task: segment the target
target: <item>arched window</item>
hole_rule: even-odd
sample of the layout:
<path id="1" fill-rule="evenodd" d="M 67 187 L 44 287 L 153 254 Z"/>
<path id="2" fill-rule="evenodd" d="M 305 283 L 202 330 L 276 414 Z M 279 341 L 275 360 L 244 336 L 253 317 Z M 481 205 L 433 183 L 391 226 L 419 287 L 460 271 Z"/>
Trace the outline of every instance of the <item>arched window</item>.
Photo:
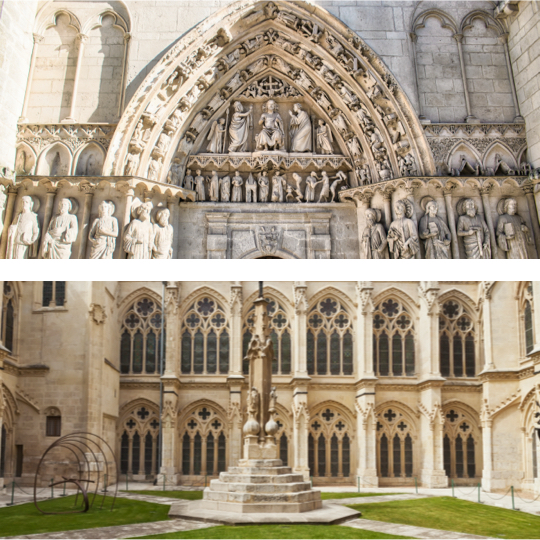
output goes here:
<path id="1" fill-rule="evenodd" d="M 378 376 L 413 376 L 415 372 L 415 335 L 414 324 L 411 316 L 401 302 L 390 298 L 382 302 L 376 307 L 373 317 L 373 371 Z"/>
<path id="2" fill-rule="evenodd" d="M 479 444 L 479 431 L 475 426 L 470 417 L 456 408 L 451 408 L 444 413 L 445 419 L 443 441 L 443 456 L 445 472 L 449 478 L 456 479 L 473 479 L 480 475 L 480 467 L 477 461 L 477 456 L 476 445 Z"/>
<path id="3" fill-rule="evenodd" d="M 377 414 L 377 461 L 378 475 L 382 478 L 413 478 L 414 468 L 413 450 L 414 446 L 413 435 L 413 427 L 407 417 L 396 408 L 390 406 Z"/>
<path id="4" fill-rule="evenodd" d="M 338 411 L 329 407 L 325 407 L 312 417 L 310 422 L 308 442 L 308 450 L 310 474 L 315 477 L 322 477 L 345 478 L 351 475 L 351 454 L 350 450 L 352 430 L 348 420 Z"/>
<path id="5" fill-rule="evenodd" d="M 535 341 L 533 317 L 533 312 L 534 308 L 533 303 L 533 289 L 532 282 L 528 282 L 522 290 L 521 308 L 523 329 L 525 345 L 525 354 L 528 355 L 533 351 Z"/>
<path id="6" fill-rule="evenodd" d="M 307 333 L 307 366 L 309 375 L 353 375 L 353 342 L 351 318 L 342 304 L 333 298 L 328 297 L 318 302 L 310 311 L 308 316 Z"/>
<path id="7" fill-rule="evenodd" d="M 440 343 L 440 369 L 442 377 L 474 377 L 476 373 L 476 339 L 475 326 L 472 317 L 460 301 L 450 300 L 443 304 L 439 317 Z"/>
<path id="8" fill-rule="evenodd" d="M 119 425 L 119 430 L 121 434 L 119 443 L 120 449 L 120 468 L 121 474 L 140 475 L 146 478 L 155 477 L 159 471 L 159 415 L 156 408 L 143 405 L 134 407 L 124 414 Z"/>
<path id="9" fill-rule="evenodd" d="M 290 437 L 290 428 L 286 425 L 288 422 L 282 418 L 281 414 L 279 413 L 274 417 L 279 429 L 275 434 L 276 442 L 279 448 L 279 458 L 282 460 L 283 466 L 287 466 L 291 460 L 293 459 L 289 460 L 289 451 L 291 450 Z"/>
<path id="10" fill-rule="evenodd" d="M 182 326 L 181 365 L 181 373 L 186 374 L 227 374 L 229 370 L 230 342 L 229 328 L 224 309 L 214 300 L 208 297 L 204 297 L 191 306 L 184 318 Z"/>
<path id="11" fill-rule="evenodd" d="M 291 373 L 291 328 L 289 319 L 283 307 L 273 299 L 267 298 L 268 303 L 269 329 L 271 333 L 270 337 L 273 343 L 274 359 L 272 365 L 272 374 L 278 374 L 287 375 Z M 243 330 L 243 358 L 245 358 L 253 335 L 253 331 L 255 312 L 255 306 L 252 306 L 249 311 L 245 320 Z M 244 375 L 249 373 L 249 362 L 244 359 L 243 366 Z"/>
<path id="12" fill-rule="evenodd" d="M 14 351 L 15 328 L 16 306 L 16 300 L 14 287 L 12 283 L 5 280 L 3 290 L 3 298 L 1 319 L 0 332 L 0 337 L 3 344 L 12 354 Z"/>
<path id="13" fill-rule="evenodd" d="M 181 429 L 182 459 L 182 475 L 187 476 L 208 476 L 217 477 L 219 473 L 226 470 L 226 424 L 219 414 L 209 405 L 200 405 L 189 414 L 185 420 Z"/>
<path id="14" fill-rule="evenodd" d="M 162 317 L 161 307 L 149 298 L 145 297 L 133 304 L 125 314 L 121 330 L 120 351 L 120 370 L 122 374 L 160 374 L 160 366 L 161 331 Z"/>
<path id="15" fill-rule="evenodd" d="M 66 299 L 66 281 L 44 281 L 43 284 L 42 303 L 42 307 L 52 307 L 50 306 L 62 307 L 65 305 Z"/>

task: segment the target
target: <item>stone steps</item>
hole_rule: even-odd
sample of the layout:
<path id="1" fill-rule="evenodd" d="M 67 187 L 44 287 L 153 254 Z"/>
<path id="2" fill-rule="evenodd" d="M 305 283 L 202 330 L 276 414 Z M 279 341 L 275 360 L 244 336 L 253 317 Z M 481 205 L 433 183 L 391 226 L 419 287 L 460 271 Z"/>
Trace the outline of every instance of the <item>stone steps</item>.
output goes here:
<path id="1" fill-rule="evenodd" d="M 303 475 L 299 474 L 270 475 L 264 474 L 234 474 L 222 472 L 219 478 L 220 481 L 226 483 L 244 483 L 263 484 L 267 483 L 276 484 L 283 484 L 303 482 L 304 480 Z"/>
<path id="2" fill-rule="evenodd" d="M 212 480 L 210 484 L 210 491 L 222 491 L 246 493 L 280 493 L 308 491 L 312 488 L 309 482 L 279 483 L 249 483 L 233 482 L 235 483 L 223 482 L 220 480 Z"/>
<path id="3" fill-rule="evenodd" d="M 256 504 L 260 503 L 271 504 L 296 503 L 302 503 L 320 501 L 320 492 L 309 491 L 273 493 L 216 491 L 207 488 L 204 494 L 204 500 L 209 501 Z"/>
<path id="4" fill-rule="evenodd" d="M 268 466 L 254 467 L 230 467 L 227 471 L 231 474 L 247 474 L 280 475 L 292 474 L 292 469 L 289 467 L 272 467 Z"/>
<path id="5" fill-rule="evenodd" d="M 312 511 L 322 508 L 322 501 L 314 501 L 298 503 L 275 503 L 271 504 L 267 503 L 238 503 L 222 501 L 213 501 L 203 500 L 197 501 L 197 508 L 206 512 L 211 511 L 236 513 L 245 514 L 293 514 Z"/>

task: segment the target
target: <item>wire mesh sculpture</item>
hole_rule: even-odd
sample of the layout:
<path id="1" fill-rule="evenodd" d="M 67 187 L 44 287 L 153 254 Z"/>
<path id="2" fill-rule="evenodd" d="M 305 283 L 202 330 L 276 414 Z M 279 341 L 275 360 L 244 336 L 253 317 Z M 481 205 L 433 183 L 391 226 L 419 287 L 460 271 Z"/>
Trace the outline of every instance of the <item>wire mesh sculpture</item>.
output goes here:
<path id="1" fill-rule="evenodd" d="M 110 508 L 112 512 L 116 500 L 118 489 L 118 468 L 115 454 L 109 444 L 100 436 L 87 432 L 76 432 L 60 438 L 50 445 L 43 454 L 39 462 L 34 479 L 34 504 L 40 513 L 47 515 L 56 515 L 80 513 L 85 513 L 93 506 L 97 497 L 101 480 L 104 486 L 100 509 L 103 509 L 107 492 L 107 485 L 113 478 L 116 485 Z M 37 497 L 37 485 L 41 469 L 48 463 L 47 457 L 54 449 L 62 449 L 73 455 L 77 466 L 78 478 L 70 478 L 62 476 L 63 480 L 51 483 L 49 487 L 61 485 L 74 484 L 77 488 L 74 509 L 65 511 L 47 511 L 40 507 Z M 82 505 L 77 507 L 79 492 L 82 496 Z M 95 489 L 89 494 L 90 484 L 95 484 Z M 110 471 L 108 463 L 112 464 Z"/>

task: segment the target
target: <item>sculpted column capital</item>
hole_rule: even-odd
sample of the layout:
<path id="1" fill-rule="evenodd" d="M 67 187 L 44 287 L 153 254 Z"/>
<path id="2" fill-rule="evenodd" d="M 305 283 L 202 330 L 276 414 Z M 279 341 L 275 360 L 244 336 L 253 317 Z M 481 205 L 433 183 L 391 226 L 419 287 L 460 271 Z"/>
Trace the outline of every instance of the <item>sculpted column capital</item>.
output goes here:
<path id="1" fill-rule="evenodd" d="M 414 32 L 410 32 L 409 35 L 410 38 L 413 43 L 416 43 L 418 38 L 417 34 Z"/>
<path id="2" fill-rule="evenodd" d="M 392 194 L 393 194 L 395 190 L 393 189 L 387 188 L 383 193 L 383 200 L 386 201 L 390 201 L 392 198 Z"/>
<path id="3" fill-rule="evenodd" d="M 126 32 L 123 37 L 124 43 L 127 44 L 131 40 L 132 34 L 128 32 Z"/>
<path id="4" fill-rule="evenodd" d="M 85 34 L 81 33 L 79 33 L 76 37 L 76 39 L 82 43 L 85 43 L 88 39 L 89 36 Z"/>
<path id="5" fill-rule="evenodd" d="M 85 194 L 86 195 L 94 195 L 94 194 L 96 190 L 96 186 L 86 183 L 79 185 L 79 191 Z"/>
<path id="6" fill-rule="evenodd" d="M 18 194 L 19 188 L 20 186 L 9 185 L 7 189 L 8 195 L 11 194 L 15 195 Z"/>
<path id="7" fill-rule="evenodd" d="M 34 33 L 33 36 L 33 40 L 34 44 L 39 44 L 44 38 L 44 36 Z"/>
<path id="8" fill-rule="evenodd" d="M 491 184 L 487 184 L 489 185 L 485 185 L 478 189 L 480 195 L 486 195 L 490 194 L 493 189 L 493 185 Z"/>
<path id="9" fill-rule="evenodd" d="M 457 33 L 452 36 L 458 43 L 462 43 L 463 37 L 464 37 L 463 34 L 459 33 Z"/>
<path id="10" fill-rule="evenodd" d="M 522 187 L 524 194 L 534 194 L 535 186 L 534 184 L 524 184 Z"/>
<path id="11" fill-rule="evenodd" d="M 504 44 L 508 43 L 508 37 L 509 37 L 508 33 L 501 33 L 497 38 L 499 42 L 499 43 Z"/>
<path id="12" fill-rule="evenodd" d="M 456 189 L 458 187 L 454 184 L 450 184 L 452 185 L 448 185 L 444 186 L 443 191 L 443 195 L 446 196 L 451 196 Z"/>

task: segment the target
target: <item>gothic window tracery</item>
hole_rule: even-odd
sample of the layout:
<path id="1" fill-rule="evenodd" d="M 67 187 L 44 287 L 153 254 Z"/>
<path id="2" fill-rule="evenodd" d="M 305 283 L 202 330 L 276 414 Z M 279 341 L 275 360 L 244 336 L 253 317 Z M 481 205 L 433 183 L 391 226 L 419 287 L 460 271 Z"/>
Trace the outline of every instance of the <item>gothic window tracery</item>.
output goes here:
<path id="1" fill-rule="evenodd" d="M 291 357 L 292 353 L 291 336 L 291 327 L 289 318 L 284 308 L 276 301 L 267 297 L 268 304 L 268 308 L 270 336 L 273 344 L 274 358 L 272 365 L 272 373 L 275 374 L 287 375 L 291 373 Z M 243 333 L 243 358 L 245 358 L 253 335 L 255 308 L 253 305 L 248 312 L 247 316 L 244 322 Z M 244 359 L 243 366 L 244 375 L 249 373 L 249 362 Z"/>
<path id="2" fill-rule="evenodd" d="M 192 304 L 183 320 L 182 327 L 181 374 L 225 374 L 229 372 L 230 340 L 229 325 L 225 311 L 219 303 L 210 297 L 203 297 Z"/>
<path id="3" fill-rule="evenodd" d="M 443 441 L 443 458 L 445 471 L 448 477 L 457 479 L 466 478 L 474 478 L 479 475 L 480 468 L 477 459 L 476 445 L 479 444 L 480 438 L 479 432 L 472 418 L 455 407 L 452 407 L 444 412 L 445 419 Z"/>
<path id="4" fill-rule="evenodd" d="M 181 468 L 183 476 L 217 476 L 226 469 L 227 455 L 226 423 L 211 405 L 203 404 L 194 409 L 186 418 L 180 431 L 180 437 L 182 448 L 182 461 Z"/>
<path id="5" fill-rule="evenodd" d="M 388 298 L 377 305 L 373 315 L 373 371 L 378 376 L 413 376 L 415 372 L 415 332 L 414 323 L 411 315 L 400 300 L 392 298 Z"/>
<path id="6" fill-rule="evenodd" d="M 156 408 L 145 405 L 132 408 L 124 417 L 119 427 L 122 434 L 120 438 L 120 473 L 124 475 L 143 475 L 147 477 L 154 476 L 159 472 L 159 416 Z"/>
<path id="7" fill-rule="evenodd" d="M 162 309 L 155 301 L 147 297 L 143 297 L 133 303 L 124 316 L 121 330 L 120 351 L 120 370 L 122 374 L 160 374 Z"/>
<path id="8" fill-rule="evenodd" d="M 311 476 L 318 477 L 350 477 L 352 468 L 351 463 L 351 448 L 353 431 L 348 420 L 336 409 L 329 407 L 325 407 L 311 418 L 308 437 L 308 457 Z"/>
<path id="9" fill-rule="evenodd" d="M 377 423 L 376 427 L 377 433 L 377 464 L 378 476 L 384 478 L 412 478 L 414 471 L 414 427 L 411 422 L 396 406 L 391 406 L 386 408 L 377 414 Z"/>
<path id="10" fill-rule="evenodd" d="M 15 322 L 16 318 L 16 300 L 15 290 L 13 284 L 7 281 L 5 281 L 3 289 L 3 298 L 1 319 L 0 332 L 0 339 L 5 347 L 12 353 L 14 353 Z"/>
<path id="11" fill-rule="evenodd" d="M 353 335 L 351 318 L 346 309 L 338 300 L 331 297 L 326 297 L 311 308 L 307 318 L 307 366 L 309 375 L 353 375 Z"/>
<path id="12" fill-rule="evenodd" d="M 475 326 L 472 316 L 460 301 L 453 299 L 443 303 L 439 316 L 440 344 L 440 369 L 442 377 L 474 377 L 476 373 L 476 335 Z"/>

